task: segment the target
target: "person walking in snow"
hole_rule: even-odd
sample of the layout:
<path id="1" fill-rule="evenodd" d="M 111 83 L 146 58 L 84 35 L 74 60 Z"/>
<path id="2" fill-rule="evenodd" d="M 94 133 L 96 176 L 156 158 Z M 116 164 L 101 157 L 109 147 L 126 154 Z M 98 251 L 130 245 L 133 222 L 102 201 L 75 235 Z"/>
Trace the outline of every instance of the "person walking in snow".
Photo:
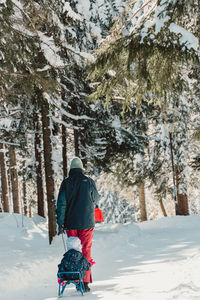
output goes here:
<path id="1" fill-rule="evenodd" d="M 105 220 L 104 219 L 102 211 L 98 206 L 99 205 L 96 205 L 95 210 L 95 223 L 101 223 Z"/>
<path id="2" fill-rule="evenodd" d="M 82 248 L 82 252 L 86 259 L 90 262 L 91 256 L 92 241 L 95 222 L 94 214 L 95 206 L 99 199 L 99 195 L 96 188 L 95 182 L 89 177 L 84 175 L 82 162 L 79 157 L 74 157 L 71 162 L 69 174 L 68 178 L 64 179 L 61 184 L 58 196 L 57 205 L 57 214 L 58 234 L 63 233 L 66 229 L 67 236 L 70 237 L 72 236 L 77 237 L 81 240 Z M 88 284 L 92 282 L 91 270 L 88 270 L 83 280 L 84 282 L 85 291 L 87 292 L 91 291 Z"/>

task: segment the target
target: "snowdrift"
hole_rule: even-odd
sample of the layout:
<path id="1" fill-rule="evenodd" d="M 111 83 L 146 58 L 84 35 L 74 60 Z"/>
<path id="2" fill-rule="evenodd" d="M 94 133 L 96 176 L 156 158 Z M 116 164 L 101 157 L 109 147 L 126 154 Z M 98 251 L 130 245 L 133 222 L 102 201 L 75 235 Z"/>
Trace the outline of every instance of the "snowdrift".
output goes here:
<path id="1" fill-rule="evenodd" d="M 92 257 L 97 262 L 92 271 L 94 281 L 91 285 L 91 293 L 87 295 L 87 299 L 95 300 L 100 299 L 132 299 L 143 300 L 152 299 L 165 300 L 176 299 L 187 300 L 200 299 L 200 282 L 199 278 L 200 270 L 200 216 L 190 216 L 184 217 L 178 216 L 164 218 L 154 221 L 149 221 L 138 224 L 98 224 L 95 228 Z M 46 220 L 37 216 L 31 219 L 15 214 L 0 213 L 0 238 L 1 242 L 0 253 L 0 300 L 57 300 L 57 267 L 65 251 L 62 238 L 57 236 L 50 247 L 48 243 L 48 234 Z M 81 295 L 76 292 L 74 286 L 69 286 L 64 293 L 64 299 L 82 299 Z"/>

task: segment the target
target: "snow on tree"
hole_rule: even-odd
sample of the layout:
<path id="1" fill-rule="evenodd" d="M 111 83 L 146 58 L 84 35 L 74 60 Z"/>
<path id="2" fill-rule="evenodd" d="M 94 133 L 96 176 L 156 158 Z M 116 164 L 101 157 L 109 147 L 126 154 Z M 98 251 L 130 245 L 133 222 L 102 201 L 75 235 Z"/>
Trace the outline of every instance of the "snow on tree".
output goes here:
<path id="1" fill-rule="evenodd" d="M 105 9 L 99 9 L 102 3 L 95 3 L 89 0 L 83 5 L 82 1 L 62 1 L 58 3 L 50 0 L 38 1 L 27 1 L 23 0 L 17 1 L 7 0 L 0 3 L 1 34 L 0 43 L 0 58 L 2 63 L 0 69 L 0 96 L 2 101 L 9 109 L 19 104 L 20 109 L 19 118 L 27 121 L 20 128 L 20 135 L 10 136 L 17 144 L 20 140 L 26 143 L 28 130 L 36 137 L 31 146 L 35 145 L 35 166 L 31 162 L 25 167 L 34 170 L 39 166 L 45 165 L 46 179 L 52 179 L 46 185 L 46 190 L 49 208 L 49 221 L 50 243 L 55 232 L 55 203 L 56 195 L 54 170 L 60 173 L 58 160 L 56 156 L 56 149 L 58 144 L 55 140 L 55 130 L 60 138 L 58 125 L 62 124 L 62 130 L 65 131 L 65 127 L 71 129 L 80 129 L 82 125 L 79 121 L 86 118 L 85 112 L 89 108 L 83 101 L 89 93 L 88 83 L 85 83 L 85 79 L 83 62 L 88 56 L 88 50 L 95 48 L 96 44 L 100 42 L 101 36 L 107 34 L 109 27 L 113 22 L 112 18 L 115 17 L 122 1 L 108 1 Z M 23 172 L 18 175 L 23 177 L 22 181 L 25 200 L 26 191 L 24 167 Z M 43 130 L 43 134 L 35 132 L 35 118 Z M 43 195 L 41 178 L 37 178 L 37 188 Z M 44 150 L 45 154 L 42 159 L 39 154 Z M 101 24 L 105 25 L 103 29 L 98 28 Z M 9 138 L 5 135 L 4 144 Z M 31 120 L 33 115 L 35 116 L 33 123 Z M 42 207 L 41 214 L 45 214 Z M 38 204 L 43 200 L 38 199 Z M 81 130 L 79 135 L 81 140 Z M 23 159 L 24 154 L 20 154 Z"/>
<path id="2" fill-rule="evenodd" d="M 98 83 L 98 87 L 90 97 L 93 99 L 98 99 L 104 96 L 108 99 L 116 99 L 119 93 L 124 100 L 122 103 L 125 108 L 135 101 L 140 106 L 143 100 L 163 106 L 167 103 L 176 95 L 178 95 L 187 88 L 184 83 L 188 80 L 195 76 L 194 68 L 199 69 L 199 45 L 198 41 L 199 31 L 198 17 L 199 7 L 199 1 L 192 1 L 164 1 L 148 2 L 147 6 L 143 7 L 144 1 L 137 1 L 132 4 L 132 8 L 129 13 L 134 17 L 129 24 L 129 27 L 121 25 L 121 18 L 118 22 L 111 35 L 101 44 L 101 48 L 97 53 L 97 59 L 91 67 L 91 72 L 90 77 L 94 82 Z M 106 75 L 112 71 L 113 75 L 108 78 Z M 195 87 L 195 79 L 192 86 Z"/>
<path id="3" fill-rule="evenodd" d="M 99 206 L 102 210 L 104 218 L 104 222 L 107 223 L 122 223 L 133 222 L 135 221 L 134 212 L 134 208 L 133 204 L 129 204 L 125 199 L 119 198 L 119 196 L 115 193 L 110 191 L 104 192 L 101 191 L 101 199 L 99 203 Z"/>
<path id="4" fill-rule="evenodd" d="M 34 186 L 34 196 L 36 187 L 32 183 L 37 181 L 38 207 L 41 203 L 40 214 L 45 214 L 45 203 L 38 197 L 46 193 L 42 190 L 44 174 L 38 167 L 49 169 L 51 190 L 47 191 L 52 220 L 51 237 L 55 234 L 55 213 L 56 186 L 67 173 L 67 162 L 74 151 L 83 159 L 85 167 L 91 161 L 96 169 L 111 170 L 119 175 L 119 170 L 124 170 L 120 180 L 138 184 L 140 178 L 148 186 L 146 179 L 154 185 L 158 198 L 162 199 L 166 193 L 172 192 L 172 169 L 170 158 L 170 148 L 169 133 L 173 139 L 173 152 L 178 184 L 182 195 L 187 196 L 188 185 L 190 181 L 188 177 L 188 163 L 195 155 L 195 148 L 190 139 L 193 133 L 193 126 L 197 129 L 199 109 L 199 46 L 198 1 L 148 1 L 149 6 L 143 1 L 99 0 L 64 0 L 57 2 L 49 0 L 35 1 L 27 1 L 1 0 L 0 5 L 1 36 L 0 41 L 0 96 L 1 100 L 0 121 L 1 132 L 0 140 L 4 142 L 4 147 L 7 151 L 10 142 L 15 144 L 18 162 L 19 185 L 23 191 L 24 209 L 37 198 L 28 199 L 30 185 Z M 88 73 L 85 67 L 86 60 L 94 58 L 94 50 L 99 46 L 99 56 L 96 61 L 95 70 L 92 74 L 95 82 L 86 81 Z M 85 101 L 95 86 L 99 86 L 96 93 L 89 98 L 101 99 L 99 104 L 92 104 Z M 107 112 L 103 105 L 104 96 L 107 102 L 111 97 L 115 104 L 109 104 Z M 146 108 L 144 101 L 160 105 L 154 115 L 152 104 Z M 157 140 L 152 139 L 151 125 Z M 35 147 L 35 158 L 30 152 Z M 124 117 L 120 116 L 122 104 Z M 139 118 L 135 113 L 141 109 Z M 130 107 L 134 112 L 125 112 Z M 42 157 L 41 153 L 45 150 L 46 155 Z M 167 128 L 164 136 L 162 128 Z M 112 167 L 116 160 L 117 168 Z M 139 164 L 138 155 L 142 157 Z M 70 137 L 74 134 L 74 142 Z M 117 22 L 113 21 L 120 15 Z M 67 146 L 66 140 L 70 142 Z"/>
<path id="5" fill-rule="evenodd" d="M 198 14 L 199 10 L 199 1 L 175 1 L 161 1 L 151 2 L 138 1 L 133 3 L 129 12 L 130 20 L 123 25 L 121 19 L 119 19 L 109 37 L 102 43 L 100 48 L 97 53 L 97 59 L 91 66 L 91 71 L 90 76 L 96 88 L 90 98 L 96 100 L 104 98 L 107 103 L 110 100 L 122 103 L 123 111 L 124 112 L 131 107 L 132 103 L 136 103 L 138 109 L 141 109 L 141 104 L 145 101 L 159 107 L 160 111 L 165 117 L 163 121 L 166 125 L 173 124 L 169 130 L 171 135 L 173 135 L 173 147 L 175 163 L 175 177 L 176 201 L 178 201 L 178 213 L 183 214 L 188 214 L 188 206 L 187 193 L 188 177 L 187 179 L 188 170 L 187 166 L 189 150 L 188 146 L 190 129 L 192 125 L 191 118 L 192 108 L 194 116 L 199 113 L 199 106 L 197 103 L 199 93 L 198 86 L 199 80 L 197 75 L 199 68 L 199 44 L 198 40 L 199 32 Z M 193 17 L 189 17 L 192 13 Z"/>

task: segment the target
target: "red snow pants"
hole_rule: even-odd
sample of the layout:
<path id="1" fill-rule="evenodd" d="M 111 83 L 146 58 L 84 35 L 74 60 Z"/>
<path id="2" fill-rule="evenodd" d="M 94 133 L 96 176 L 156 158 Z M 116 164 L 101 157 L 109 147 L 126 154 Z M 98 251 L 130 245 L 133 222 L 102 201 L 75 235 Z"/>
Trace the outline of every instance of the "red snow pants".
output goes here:
<path id="1" fill-rule="evenodd" d="M 91 251 L 92 245 L 93 233 L 94 229 L 92 227 L 91 229 L 75 230 L 67 230 L 66 232 L 68 237 L 77 237 L 81 240 L 82 248 L 82 253 L 87 260 L 89 262 L 91 258 Z M 91 283 L 92 281 L 91 269 L 88 271 L 86 271 L 86 274 L 83 280 L 85 282 Z"/>

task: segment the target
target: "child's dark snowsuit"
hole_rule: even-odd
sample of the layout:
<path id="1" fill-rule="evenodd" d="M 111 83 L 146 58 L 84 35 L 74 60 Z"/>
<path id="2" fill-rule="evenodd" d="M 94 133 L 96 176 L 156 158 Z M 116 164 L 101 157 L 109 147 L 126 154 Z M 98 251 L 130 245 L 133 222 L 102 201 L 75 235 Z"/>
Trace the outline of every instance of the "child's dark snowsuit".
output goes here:
<path id="1" fill-rule="evenodd" d="M 65 253 L 63 258 L 58 266 L 58 272 L 67 272 L 65 271 L 74 272 L 81 272 L 82 278 L 85 277 L 85 273 L 90 269 L 91 265 L 86 259 L 81 252 L 78 251 L 74 249 L 70 249 Z M 74 280 L 78 279 L 78 275 L 70 274 L 63 274 L 62 279 L 65 280 Z"/>

